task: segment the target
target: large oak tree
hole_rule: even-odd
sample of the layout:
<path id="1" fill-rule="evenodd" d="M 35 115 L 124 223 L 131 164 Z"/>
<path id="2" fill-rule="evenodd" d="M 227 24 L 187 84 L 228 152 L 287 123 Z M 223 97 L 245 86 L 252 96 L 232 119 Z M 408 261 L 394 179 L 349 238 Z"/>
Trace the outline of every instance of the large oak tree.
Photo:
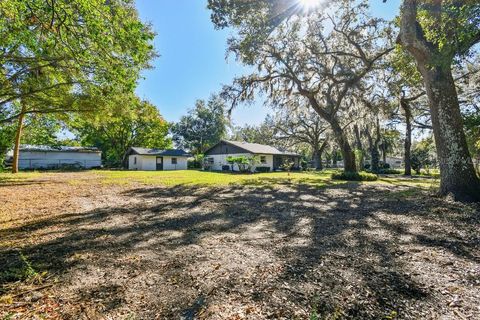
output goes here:
<path id="1" fill-rule="evenodd" d="M 147 67 L 150 60 L 155 54 L 151 42 L 154 36 L 149 26 L 141 23 L 132 0 L 79 0 L 73 1 L 51 0 L 2 0 L 0 4 L 0 81 L 0 110 L 9 114 L 0 118 L 5 122 L 14 120 L 18 121 L 14 152 L 15 156 L 13 171 L 17 170 L 18 151 L 25 115 L 31 113 L 56 113 L 80 111 L 89 111 L 102 106 L 99 99 L 106 99 L 118 93 L 133 91 L 141 70 Z M 20 109 L 11 108 L 12 103 L 19 103 Z"/>
<path id="2" fill-rule="evenodd" d="M 473 46 L 480 41 L 480 3 L 475 0 L 458 1 L 454 0 L 431 0 L 427 1 L 409 0 L 404 0 L 401 12 L 401 27 L 398 41 L 414 58 L 418 69 L 423 79 L 428 100 L 441 174 L 440 194 L 451 195 L 455 200 L 480 201 L 480 179 L 476 175 L 466 140 L 457 92 L 452 71 L 452 65 L 457 60 L 468 54 Z"/>
<path id="3" fill-rule="evenodd" d="M 377 63 L 390 51 L 389 30 L 382 21 L 368 16 L 366 2 L 358 4 L 353 1 L 340 1 L 333 6 L 336 15 L 331 15 L 326 11 L 319 10 L 307 15 L 298 14 L 290 7 L 281 8 L 285 1 L 274 2 L 266 1 L 253 2 L 237 1 L 217 1 L 213 0 L 208 3 L 213 11 L 212 21 L 219 27 L 232 26 L 238 30 L 237 36 L 229 41 L 229 49 L 243 63 L 254 66 L 258 69 L 256 73 L 236 79 L 233 84 L 224 88 L 223 96 L 236 104 L 243 101 L 252 101 L 258 91 L 268 96 L 268 102 L 277 105 L 288 105 L 292 99 L 301 98 L 329 124 L 334 137 L 342 153 L 345 171 L 357 171 L 355 155 L 345 128 L 349 121 L 348 116 L 350 104 L 347 100 L 361 81 L 366 79 Z"/>

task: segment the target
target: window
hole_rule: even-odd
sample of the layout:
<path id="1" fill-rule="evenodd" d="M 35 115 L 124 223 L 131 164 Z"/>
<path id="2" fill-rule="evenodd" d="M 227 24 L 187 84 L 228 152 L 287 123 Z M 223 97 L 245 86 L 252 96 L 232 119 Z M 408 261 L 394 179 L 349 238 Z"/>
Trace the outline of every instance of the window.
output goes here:
<path id="1" fill-rule="evenodd" d="M 134 162 L 135 166 L 137 163 L 137 159 L 138 158 L 134 157 Z"/>
<path id="2" fill-rule="evenodd" d="M 260 163 L 265 164 L 267 163 L 266 158 L 266 156 L 260 156 Z"/>
<path id="3" fill-rule="evenodd" d="M 210 164 L 213 164 L 214 162 L 214 158 L 207 158 L 207 162 Z"/>
<path id="4" fill-rule="evenodd" d="M 172 164 L 176 165 L 177 163 L 177 158 L 171 158 L 171 164 Z"/>

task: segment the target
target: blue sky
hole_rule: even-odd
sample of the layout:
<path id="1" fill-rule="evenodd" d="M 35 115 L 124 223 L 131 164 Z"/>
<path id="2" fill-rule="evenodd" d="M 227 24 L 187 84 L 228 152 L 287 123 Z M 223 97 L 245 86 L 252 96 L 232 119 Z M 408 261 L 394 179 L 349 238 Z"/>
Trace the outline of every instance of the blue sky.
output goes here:
<path id="1" fill-rule="evenodd" d="M 154 69 L 143 72 L 144 79 L 140 81 L 137 92 L 141 98 L 149 100 L 157 106 L 164 117 L 167 121 L 176 121 L 192 107 L 197 99 L 207 99 L 211 94 L 219 91 L 223 84 L 229 84 L 235 76 L 246 74 L 247 70 L 235 61 L 232 57 L 226 60 L 226 41 L 231 31 L 215 30 L 210 20 L 210 12 L 206 8 L 206 0 L 137 0 L 137 6 L 142 20 L 151 23 L 154 30 L 157 34 L 155 41 L 155 48 L 161 56 L 153 62 Z M 261 102 L 251 106 L 242 106 L 233 111 L 232 120 L 239 125 L 260 123 L 269 111 L 267 107 L 263 107 Z M 398 14 L 400 0 L 388 0 L 386 4 L 379 0 L 370 0 L 373 15 L 390 19 Z"/>

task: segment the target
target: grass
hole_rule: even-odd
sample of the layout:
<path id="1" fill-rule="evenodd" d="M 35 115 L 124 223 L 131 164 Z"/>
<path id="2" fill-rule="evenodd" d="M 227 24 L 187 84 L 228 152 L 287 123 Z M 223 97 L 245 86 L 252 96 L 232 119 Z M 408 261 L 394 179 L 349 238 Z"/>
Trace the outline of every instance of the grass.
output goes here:
<path id="1" fill-rule="evenodd" d="M 304 184 L 322 186 L 332 183 L 330 177 L 332 171 L 312 172 L 291 172 L 290 174 L 282 172 L 246 174 L 215 172 L 208 172 L 196 170 L 181 170 L 177 171 L 95 171 L 101 178 L 103 183 L 110 184 L 122 184 L 134 182 L 145 184 L 170 186 L 185 185 L 216 186 L 237 185 L 272 186 L 276 184 L 285 184 L 289 183 L 296 184 Z"/>
<path id="2" fill-rule="evenodd" d="M 376 174 L 362 171 L 363 172 L 345 172 L 341 171 L 343 172 L 335 172 L 331 174 L 332 179 L 337 180 L 358 181 L 375 181 L 379 178 Z"/>
<path id="3" fill-rule="evenodd" d="M 243 174 L 225 172 L 207 172 L 196 170 L 162 171 L 123 171 L 94 170 L 90 171 L 75 172 L 67 183 L 71 185 L 91 184 L 93 180 L 97 180 L 104 184 L 122 185 L 136 183 L 149 185 L 168 186 L 188 185 L 207 186 L 219 186 L 238 185 L 262 187 L 274 187 L 278 185 L 300 184 L 317 187 L 324 187 L 348 183 L 344 181 L 332 179 L 332 174 L 339 173 L 339 170 L 324 170 L 320 172 L 313 171 L 303 172 L 291 172 L 290 175 L 286 172 Z M 438 186 L 438 179 L 419 177 L 412 179 L 400 177 L 380 177 L 378 181 L 350 182 L 351 183 L 371 183 L 413 187 L 428 189 Z M 47 176 L 53 177 L 57 175 L 68 174 L 63 172 L 21 172 L 14 175 L 10 173 L 0 173 L 0 185 L 12 185 L 28 183 Z"/>
<path id="4" fill-rule="evenodd" d="M 34 171 L 30 172 L 21 172 L 17 174 L 12 174 L 8 172 L 0 172 L 0 185 L 5 184 L 15 184 L 25 182 L 25 180 L 35 179 L 41 177 L 42 173 Z"/>

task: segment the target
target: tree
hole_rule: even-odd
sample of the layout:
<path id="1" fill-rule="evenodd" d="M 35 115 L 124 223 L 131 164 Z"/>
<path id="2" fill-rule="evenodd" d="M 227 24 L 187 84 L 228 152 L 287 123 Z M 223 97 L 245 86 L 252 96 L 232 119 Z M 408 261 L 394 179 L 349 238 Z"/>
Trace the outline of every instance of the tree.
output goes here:
<path id="1" fill-rule="evenodd" d="M 225 104 L 219 97 L 214 95 L 206 102 L 203 100 L 198 100 L 195 105 L 195 108 L 189 111 L 187 115 L 181 117 L 180 121 L 172 126 L 173 139 L 176 144 L 180 147 L 187 149 L 195 154 L 202 154 L 209 148 L 226 136 L 227 130 L 227 126 L 229 122 L 225 112 Z"/>
<path id="2" fill-rule="evenodd" d="M 366 135 L 368 143 L 368 147 L 370 154 L 371 161 L 370 166 L 372 172 L 378 173 L 380 168 L 379 161 L 380 163 L 380 158 L 379 147 L 381 139 L 380 128 L 380 123 L 378 115 L 373 123 L 365 125 L 364 135 Z M 373 137 L 371 132 L 374 132 Z"/>
<path id="3" fill-rule="evenodd" d="M 288 146 L 296 146 L 307 145 L 310 149 L 315 169 L 321 170 L 323 169 L 322 162 L 322 155 L 328 145 L 327 133 L 328 125 L 316 112 L 306 107 L 297 107 L 292 110 L 289 108 L 286 110 L 279 110 L 276 115 L 272 124 L 272 126 L 276 132 L 277 139 L 285 141 Z"/>
<path id="4" fill-rule="evenodd" d="M 151 42 L 154 35 L 148 26 L 141 23 L 132 2 L 127 0 L 87 0 L 69 1 L 47 0 L 2 0 L 0 4 L 0 28 L 2 35 L 0 42 L 0 107 L 10 115 L 0 118 L 4 122 L 18 121 L 15 142 L 13 172 L 17 171 L 18 150 L 22 132 L 25 115 L 36 113 L 42 114 L 87 111 L 103 106 L 97 99 L 103 98 L 107 100 L 118 93 L 133 91 L 141 70 L 149 66 L 149 60 L 155 56 Z M 15 102 L 21 106 L 18 110 L 12 106 Z"/>
<path id="5" fill-rule="evenodd" d="M 412 151 L 412 167 L 416 172 L 417 174 L 421 174 L 421 169 L 426 168 L 428 171 L 430 167 L 435 165 L 437 161 L 436 160 L 436 154 L 434 142 L 431 136 L 427 138 L 422 140 L 416 143 Z"/>
<path id="6" fill-rule="evenodd" d="M 274 121 L 271 116 L 267 115 L 266 119 L 262 123 L 258 125 L 249 125 L 247 124 L 242 127 L 236 127 L 232 128 L 232 132 L 229 139 L 236 141 L 243 141 L 251 143 L 255 143 L 269 145 L 279 147 L 279 142 L 275 135 L 275 129 L 273 125 Z"/>
<path id="7" fill-rule="evenodd" d="M 167 137 L 169 128 L 168 124 L 163 118 L 156 107 L 147 101 L 142 101 L 136 97 L 119 97 L 112 103 L 112 107 L 108 112 L 104 111 L 93 115 L 76 116 L 70 123 L 70 127 L 74 133 L 76 133 L 82 145 L 94 146 L 99 148 L 102 152 L 102 156 L 109 166 L 119 167 L 126 164 L 127 153 L 130 147 L 139 146 L 150 148 L 164 149 L 172 146 L 171 139 Z"/>
<path id="8" fill-rule="evenodd" d="M 223 91 L 223 97 L 231 101 L 234 107 L 240 102 L 253 101 L 256 92 L 264 93 L 273 105 L 288 105 L 293 98 L 300 98 L 314 110 L 327 122 L 342 153 L 346 171 L 356 171 L 355 155 L 347 136 L 345 129 L 349 122 L 347 118 L 349 108 L 348 97 L 383 57 L 392 50 L 386 40 L 389 30 L 382 21 L 368 16 L 366 2 L 354 6 L 354 1 L 342 1 L 333 8 L 337 14 L 333 17 L 326 11 L 318 10 L 307 16 L 293 15 L 281 23 L 274 17 L 278 17 L 277 6 L 268 1 L 246 2 L 240 1 L 210 1 L 209 6 L 213 11 L 212 19 L 217 27 L 233 26 L 239 30 L 239 36 L 229 41 L 229 49 L 243 63 L 256 66 L 259 71 L 249 76 L 237 78 L 231 86 L 226 86 Z M 263 4 L 266 10 L 257 10 Z"/>
<path id="9" fill-rule="evenodd" d="M 480 201 L 480 180 L 475 172 L 464 131 L 460 107 L 452 71 L 452 64 L 469 53 L 472 47 L 480 41 L 480 3 L 475 0 L 456 1 L 452 0 L 420 1 L 416 0 L 403 0 L 400 24 L 400 33 L 397 41 L 413 56 L 424 83 L 428 99 L 439 162 L 441 175 L 440 191 L 442 195 L 452 195 L 454 199 L 468 201 Z"/>

